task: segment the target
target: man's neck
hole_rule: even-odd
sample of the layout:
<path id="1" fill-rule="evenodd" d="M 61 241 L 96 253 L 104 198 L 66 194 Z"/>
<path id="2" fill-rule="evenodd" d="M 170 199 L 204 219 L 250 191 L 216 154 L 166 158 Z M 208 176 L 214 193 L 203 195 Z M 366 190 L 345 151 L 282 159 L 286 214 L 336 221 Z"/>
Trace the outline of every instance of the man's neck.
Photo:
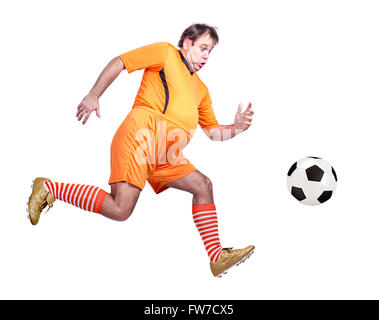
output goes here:
<path id="1" fill-rule="evenodd" d="M 189 60 L 186 55 L 186 51 L 182 48 L 179 49 L 181 50 L 179 50 L 181 54 L 182 58 L 184 58 L 185 62 L 184 60 L 183 62 L 187 67 L 191 74 L 192 76 L 194 72 L 191 69 L 191 67 L 189 63 Z"/>

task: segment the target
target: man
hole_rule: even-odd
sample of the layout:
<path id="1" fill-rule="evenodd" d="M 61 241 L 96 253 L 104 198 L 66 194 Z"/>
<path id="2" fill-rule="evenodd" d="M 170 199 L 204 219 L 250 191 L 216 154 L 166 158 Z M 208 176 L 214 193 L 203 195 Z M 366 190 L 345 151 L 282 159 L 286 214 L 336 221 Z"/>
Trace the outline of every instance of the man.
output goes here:
<path id="1" fill-rule="evenodd" d="M 212 185 L 211 180 L 198 171 L 183 155 L 181 151 L 190 140 L 198 124 L 212 140 L 225 140 L 231 138 L 250 127 L 253 113 L 250 102 L 244 113 L 240 103 L 233 125 L 219 125 L 213 112 L 211 99 L 207 88 L 198 77 L 197 72 L 204 67 L 213 48 L 218 42 L 218 36 L 215 28 L 204 24 L 193 24 L 184 31 L 179 42 L 179 50 L 168 43 L 156 43 L 127 52 L 111 60 L 102 72 L 91 90 L 78 106 L 76 117 L 85 124 L 93 111 L 100 117 L 99 98 L 108 87 L 125 68 L 129 73 L 136 70 L 145 69 L 142 81 L 132 109 L 114 135 L 111 148 L 111 173 L 109 181 L 111 194 L 95 186 L 54 182 L 46 178 L 38 178 L 34 180 L 32 193 L 28 203 L 29 217 L 33 225 L 38 223 L 42 210 L 48 205 L 50 210 L 55 199 L 59 199 L 88 211 L 98 213 L 113 220 L 124 221 L 129 217 L 147 180 L 157 194 L 170 187 L 186 191 L 193 195 L 193 217 L 210 259 L 211 270 L 214 276 L 220 276 L 231 267 L 244 261 L 253 253 L 254 245 L 240 250 L 223 249 L 219 241 L 217 216 L 213 198 Z"/>

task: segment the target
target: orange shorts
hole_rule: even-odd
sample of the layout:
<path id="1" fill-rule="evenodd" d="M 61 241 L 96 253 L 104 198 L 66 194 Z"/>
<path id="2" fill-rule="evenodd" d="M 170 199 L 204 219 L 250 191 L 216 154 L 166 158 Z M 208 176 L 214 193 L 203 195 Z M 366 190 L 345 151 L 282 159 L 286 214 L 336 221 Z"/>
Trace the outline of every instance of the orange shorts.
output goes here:
<path id="1" fill-rule="evenodd" d="M 167 119 L 160 113 L 154 110 L 144 106 L 135 106 L 127 116 L 114 135 L 111 147 L 111 172 L 109 184 L 124 181 L 137 187 L 143 189 L 147 180 L 156 193 L 160 193 L 168 188 L 166 184 L 177 180 L 196 170 L 196 168 L 182 155 L 182 150 L 192 138 L 189 132 L 174 122 Z"/>

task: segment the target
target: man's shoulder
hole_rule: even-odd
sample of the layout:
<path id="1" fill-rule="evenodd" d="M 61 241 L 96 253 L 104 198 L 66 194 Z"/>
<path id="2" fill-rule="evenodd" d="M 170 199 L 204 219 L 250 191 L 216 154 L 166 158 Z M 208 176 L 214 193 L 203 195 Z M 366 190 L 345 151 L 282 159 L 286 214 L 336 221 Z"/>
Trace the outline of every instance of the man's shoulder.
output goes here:
<path id="1" fill-rule="evenodd" d="M 166 42 L 168 53 L 170 53 L 170 56 L 173 57 L 177 58 L 180 57 L 179 54 L 179 49 L 170 43 Z"/>
<path id="2" fill-rule="evenodd" d="M 152 46 L 156 46 L 157 48 L 164 49 L 167 53 L 171 53 L 170 56 L 172 56 L 172 54 L 176 55 L 178 51 L 178 50 L 175 46 L 168 42 L 155 42 L 157 43 L 153 43 Z"/>
<path id="3" fill-rule="evenodd" d="M 151 45 L 162 47 L 168 48 L 166 49 L 170 50 L 174 50 L 177 51 L 178 49 L 173 45 L 168 42 L 167 42 L 161 41 L 163 42 L 156 42 Z"/>

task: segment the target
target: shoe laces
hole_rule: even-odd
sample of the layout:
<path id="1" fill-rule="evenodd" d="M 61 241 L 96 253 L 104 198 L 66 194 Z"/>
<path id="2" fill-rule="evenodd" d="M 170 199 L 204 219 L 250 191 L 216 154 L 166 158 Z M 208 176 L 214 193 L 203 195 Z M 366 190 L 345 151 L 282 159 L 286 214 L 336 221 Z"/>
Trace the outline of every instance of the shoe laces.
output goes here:
<path id="1" fill-rule="evenodd" d="M 53 208 L 53 204 L 50 204 L 49 206 L 47 202 L 46 200 L 41 206 L 40 210 L 39 210 L 42 214 L 43 209 L 48 205 L 48 207 L 48 208 L 44 213 L 46 214 L 51 208 L 52 206 Z"/>
<path id="2" fill-rule="evenodd" d="M 48 209 L 46 210 L 45 215 L 53 206 L 53 204 L 49 204 L 51 205 L 48 205 Z"/>

